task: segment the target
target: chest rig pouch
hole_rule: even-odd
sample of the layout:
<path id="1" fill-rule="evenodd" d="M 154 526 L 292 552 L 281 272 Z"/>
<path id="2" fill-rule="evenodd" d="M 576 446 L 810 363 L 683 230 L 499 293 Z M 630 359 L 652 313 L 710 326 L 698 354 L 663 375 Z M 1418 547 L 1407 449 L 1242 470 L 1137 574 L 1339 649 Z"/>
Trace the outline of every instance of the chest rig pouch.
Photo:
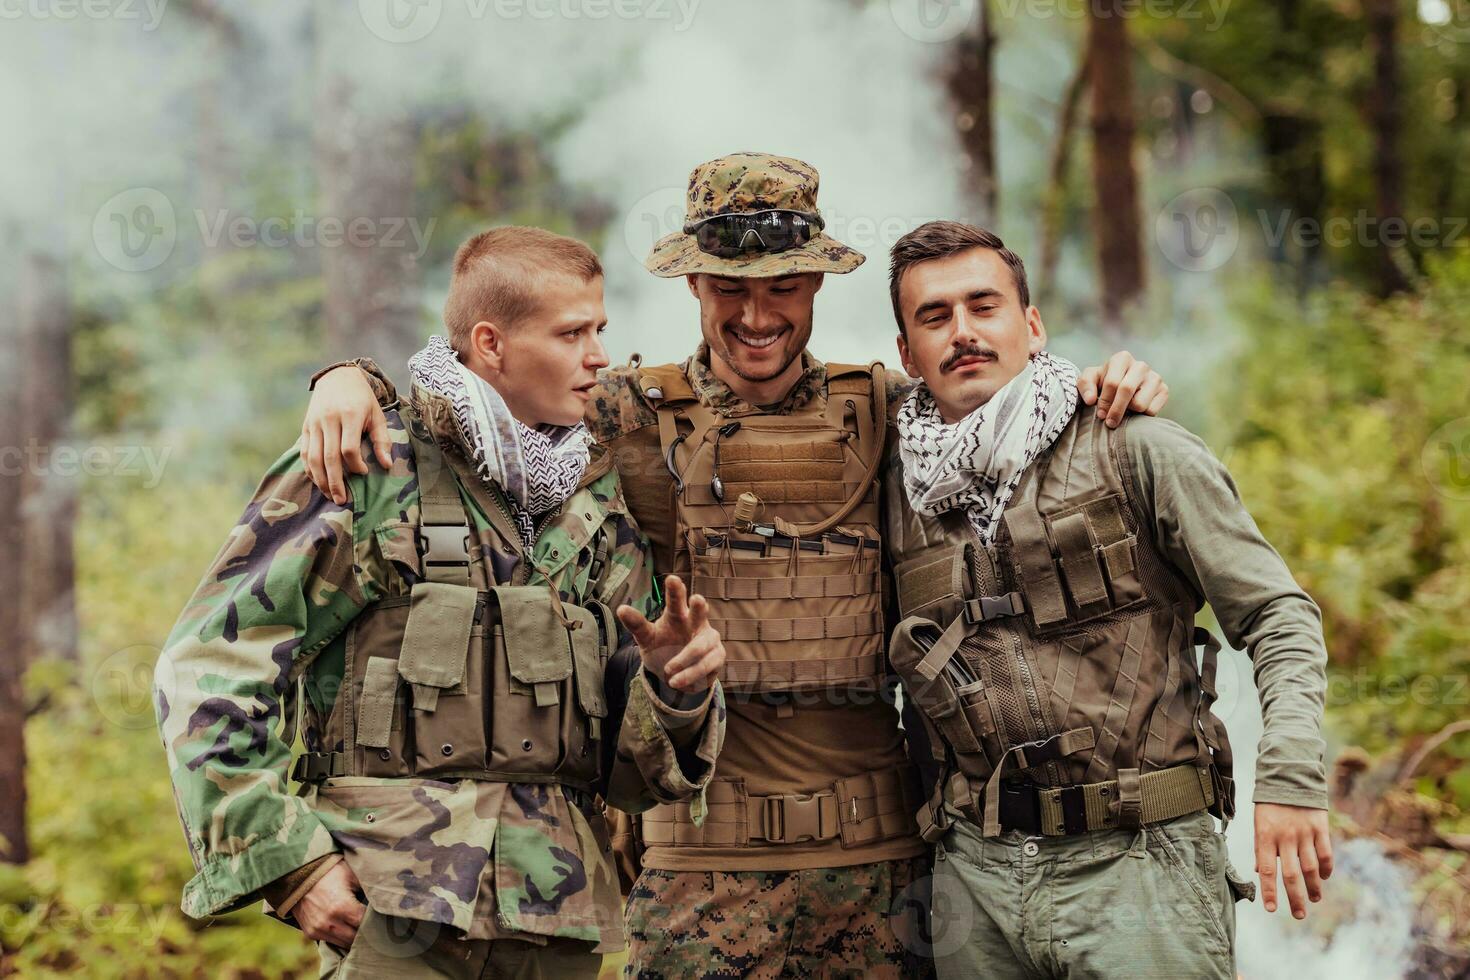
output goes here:
<path id="1" fill-rule="evenodd" d="M 459 480 L 418 418 L 406 411 L 421 487 L 421 517 L 414 545 L 422 571 L 406 594 L 376 602 L 356 619 L 347 632 L 343 684 L 327 731 L 342 733 L 343 751 L 309 754 L 298 760 L 296 779 L 332 776 L 467 778 L 527 783 L 558 783 L 590 793 L 599 779 L 600 746 L 607 711 L 603 675 L 618 636 L 611 610 L 595 601 L 572 605 L 547 585 L 493 584 L 481 589 L 472 580 L 472 525 L 459 493 Z M 495 501 L 489 501 L 486 509 L 503 518 L 517 545 L 520 539 Z M 531 560 L 523 553 L 520 569 Z"/>
<path id="2" fill-rule="evenodd" d="M 762 694 L 877 683 L 884 673 L 877 473 L 885 436 L 886 387 L 882 365 L 829 367 L 827 392 L 789 415 L 751 411 L 724 415 L 701 404 L 678 365 L 642 369 L 639 384 L 658 414 L 663 460 L 673 478 L 673 506 L 676 512 L 675 567 L 712 605 L 712 624 L 720 631 L 728 657 L 722 684 L 730 694 Z"/>
<path id="3" fill-rule="evenodd" d="M 1194 600 L 1135 522 L 1110 430 L 1082 411 L 1019 484 L 992 547 L 979 542 L 960 511 L 930 519 L 911 515 L 889 530 L 902 620 L 890 644 L 890 659 L 941 745 L 947 772 L 920 823 L 932 840 L 945 828 L 944 801 L 982 822 L 987 837 L 1011 827 L 1046 836 L 1154 822 L 1209 807 L 1222 816 L 1230 812 L 1230 752 L 1223 728 L 1210 713 L 1218 642 L 1193 626 Z M 1198 669 L 1193 654 L 1195 646 L 1206 648 Z"/>

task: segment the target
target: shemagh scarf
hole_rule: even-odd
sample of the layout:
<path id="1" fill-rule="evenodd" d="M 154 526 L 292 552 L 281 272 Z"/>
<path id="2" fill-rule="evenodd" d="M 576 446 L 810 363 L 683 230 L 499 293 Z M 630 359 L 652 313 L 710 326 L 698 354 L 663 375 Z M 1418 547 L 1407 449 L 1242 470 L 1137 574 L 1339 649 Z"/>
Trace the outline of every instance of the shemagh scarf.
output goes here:
<path id="1" fill-rule="evenodd" d="M 1026 368 L 968 416 L 954 424 L 945 423 L 926 384 L 917 386 L 901 406 L 897 418 L 905 487 L 910 504 L 918 512 L 929 517 L 962 507 L 981 540 L 988 544 L 993 539 L 1001 515 L 1027 469 L 1061 432 L 1076 413 L 1078 368 L 1071 362 L 1042 351 L 1033 356 Z"/>
<path id="2" fill-rule="evenodd" d="M 481 479 L 500 488 L 507 496 L 524 542 L 529 549 L 534 543 L 534 517 L 561 505 L 575 492 L 589 463 L 590 436 L 582 422 L 570 427 L 544 425 L 533 428 L 515 419 L 496 389 L 464 365 L 445 337 L 436 334 L 409 362 L 411 377 L 421 387 L 449 398 Z"/>

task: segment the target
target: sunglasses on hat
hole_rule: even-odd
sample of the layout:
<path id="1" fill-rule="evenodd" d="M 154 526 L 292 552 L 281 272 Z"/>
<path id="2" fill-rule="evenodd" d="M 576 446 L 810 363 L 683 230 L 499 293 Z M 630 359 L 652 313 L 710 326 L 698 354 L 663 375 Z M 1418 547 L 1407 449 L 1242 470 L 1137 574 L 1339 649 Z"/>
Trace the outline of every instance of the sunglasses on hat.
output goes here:
<path id="1" fill-rule="evenodd" d="M 787 210 L 768 210 L 757 212 L 742 212 L 718 215 L 688 223 L 684 227 L 684 233 L 693 235 L 701 251 L 722 258 L 734 258 L 750 252 L 765 253 L 780 252 L 804 244 L 825 227 L 825 221 L 818 213 Z"/>

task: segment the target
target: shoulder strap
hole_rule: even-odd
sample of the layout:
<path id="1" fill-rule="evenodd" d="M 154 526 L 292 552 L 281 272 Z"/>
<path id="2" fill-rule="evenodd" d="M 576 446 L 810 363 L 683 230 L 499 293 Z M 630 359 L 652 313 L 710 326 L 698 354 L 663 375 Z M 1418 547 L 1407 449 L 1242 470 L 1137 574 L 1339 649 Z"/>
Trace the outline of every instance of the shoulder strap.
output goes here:
<path id="1" fill-rule="evenodd" d="M 402 409 L 413 448 L 420 495 L 420 523 L 417 546 L 423 561 L 425 579 L 430 582 L 460 585 L 470 585 L 469 522 L 459 490 L 459 481 L 422 420 L 409 404 Z"/>
<path id="2" fill-rule="evenodd" d="M 697 402 L 697 396 L 689 384 L 681 364 L 671 364 L 643 366 L 638 369 L 638 384 L 641 391 L 657 410 L 664 406 L 672 407 Z"/>
<path id="3" fill-rule="evenodd" d="M 859 438 L 859 451 L 867 464 L 865 472 L 854 491 L 837 511 L 824 520 L 813 525 L 796 527 L 801 537 L 818 536 L 842 523 L 866 497 L 882 463 L 887 433 L 887 385 L 886 370 L 881 362 L 874 361 L 865 367 L 839 364 L 828 366 L 828 399 L 835 394 L 863 394 L 868 397 L 871 419 L 860 420 L 862 434 L 871 433 L 871 438 Z"/>

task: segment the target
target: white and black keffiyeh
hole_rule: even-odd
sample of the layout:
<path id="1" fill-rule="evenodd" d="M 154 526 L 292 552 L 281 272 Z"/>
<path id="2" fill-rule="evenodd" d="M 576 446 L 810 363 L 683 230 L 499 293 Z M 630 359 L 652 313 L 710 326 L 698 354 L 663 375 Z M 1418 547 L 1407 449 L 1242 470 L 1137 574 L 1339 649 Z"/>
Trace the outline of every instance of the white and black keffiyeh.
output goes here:
<path id="1" fill-rule="evenodd" d="M 510 500 L 526 546 L 534 544 L 533 517 L 559 506 L 574 493 L 589 463 L 590 437 L 583 423 L 568 427 L 544 425 L 533 428 L 514 418 L 500 394 L 487 382 L 465 366 L 445 337 L 436 334 L 409 362 L 410 373 L 417 384 L 450 399 L 481 478 L 500 487 Z"/>
<path id="2" fill-rule="evenodd" d="M 945 423 L 927 385 L 918 385 L 901 406 L 897 417 L 905 489 L 913 510 L 930 517 L 962 507 L 983 543 L 992 541 L 1000 517 L 1026 470 L 1066 427 L 1076 411 L 1078 370 L 1075 364 L 1042 351 L 1034 355 L 1026 367 L 986 402 L 956 424 Z"/>

